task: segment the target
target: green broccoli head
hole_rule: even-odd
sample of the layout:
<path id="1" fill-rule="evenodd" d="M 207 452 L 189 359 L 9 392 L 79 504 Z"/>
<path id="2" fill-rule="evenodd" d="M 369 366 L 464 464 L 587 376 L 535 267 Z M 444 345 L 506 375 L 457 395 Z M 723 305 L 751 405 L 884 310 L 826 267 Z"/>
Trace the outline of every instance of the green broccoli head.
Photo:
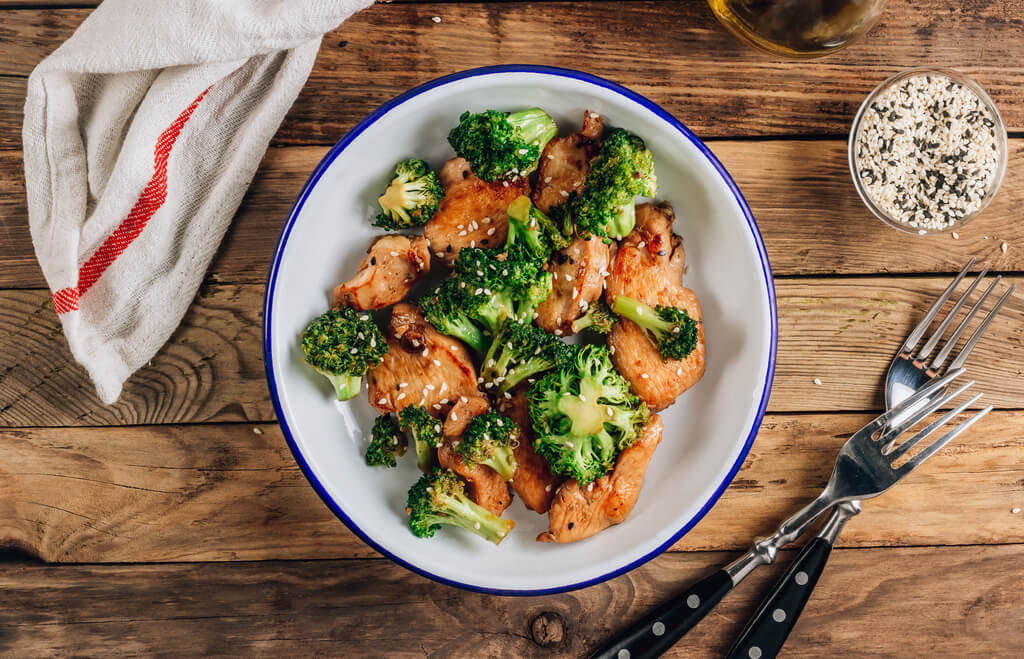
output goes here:
<path id="1" fill-rule="evenodd" d="M 442 427 L 440 421 L 431 416 L 423 406 L 407 406 L 398 413 L 398 423 L 402 430 L 406 432 L 412 437 L 416 448 L 418 467 L 426 472 L 434 465 L 434 449 L 440 444 L 442 436 Z"/>
<path id="2" fill-rule="evenodd" d="M 577 229 L 581 235 L 591 235 L 619 239 L 628 234 L 635 226 L 635 197 L 640 196 L 652 197 L 656 192 L 657 187 L 652 154 L 646 147 L 642 139 L 622 129 L 612 129 L 605 138 L 598 154 L 592 163 L 581 192 L 568 201 L 575 216 Z"/>
<path id="3" fill-rule="evenodd" d="M 421 477 L 409 490 L 407 504 L 410 528 L 417 537 L 426 538 L 433 537 L 442 524 L 454 525 L 467 530 L 495 544 L 499 544 L 515 525 L 514 521 L 502 519 L 475 503 L 466 495 L 464 482 L 451 470 L 434 469 Z"/>
<path id="4" fill-rule="evenodd" d="M 514 450 L 518 443 L 520 429 L 511 419 L 492 410 L 475 417 L 470 421 L 462 438 L 455 447 L 455 451 L 469 464 L 484 465 L 491 468 L 507 481 L 511 480 L 517 468 Z"/>
<path id="5" fill-rule="evenodd" d="M 612 308 L 615 313 L 632 321 L 642 328 L 658 349 L 664 361 L 686 359 L 697 346 L 699 330 L 697 321 L 691 317 L 687 311 L 675 307 L 659 305 L 654 308 L 636 299 L 619 295 L 614 299 Z"/>
<path id="6" fill-rule="evenodd" d="M 467 111 L 461 115 L 458 125 L 449 132 L 448 141 L 458 155 L 468 161 L 473 172 L 484 181 L 492 182 L 501 179 L 509 179 L 528 175 L 536 168 L 541 154 L 547 142 L 557 135 L 557 127 L 553 119 L 545 112 L 537 107 L 514 113 L 489 110 L 474 115 Z"/>
<path id="7" fill-rule="evenodd" d="M 473 293 L 478 287 L 469 288 L 465 282 L 455 278 L 449 278 L 441 283 L 419 300 L 419 308 L 428 322 L 439 331 L 463 341 L 480 354 L 485 353 L 490 343 L 490 339 L 476 319 L 487 307 L 490 297 L 484 295 L 482 289 L 478 295 Z"/>
<path id="8" fill-rule="evenodd" d="M 618 454 L 636 440 L 649 415 L 647 406 L 630 391 L 629 383 L 614 370 L 607 347 L 587 345 L 577 349 L 573 357 L 535 383 L 526 394 L 536 439 L 533 448 L 547 460 L 553 472 L 573 477 L 581 484 L 595 480 L 611 469 Z"/>
<path id="9" fill-rule="evenodd" d="M 608 334 L 616 321 L 616 317 L 608 306 L 600 298 L 590 305 L 584 315 L 572 323 L 572 332 L 577 333 L 586 330 L 599 334 Z"/>
<path id="10" fill-rule="evenodd" d="M 389 230 L 400 230 L 424 225 L 432 218 L 439 206 L 443 193 L 438 177 L 424 161 L 413 159 L 396 164 L 394 178 L 384 193 L 378 200 L 383 211 L 377 215 L 374 225 Z"/>
<path id="11" fill-rule="evenodd" d="M 532 325 L 511 320 L 506 321 L 495 335 L 490 348 L 484 358 L 480 374 L 485 380 L 485 389 L 495 388 L 497 392 L 502 393 L 510 390 L 523 381 L 533 376 L 553 368 L 573 354 L 572 348 L 556 336 Z"/>
<path id="12" fill-rule="evenodd" d="M 388 414 L 377 417 L 372 428 L 372 438 L 365 454 L 366 465 L 373 466 L 396 467 L 397 463 L 397 457 L 404 455 L 407 447 L 407 442 L 393 414 Z"/>
<path id="13" fill-rule="evenodd" d="M 368 369 L 381 363 L 388 347 L 381 332 L 367 312 L 359 312 L 346 306 L 327 312 L 312 321 L 302 334 L 301 343 L 306 362 L 329 379 L 334 387 L 338 400 L 347 400 L 359 395 L 362 377 Z"/>
<path id="14" fill-rule="evenodd" d="M 467 312 L 484 325 L 493 337 L 506 318 L 513 318 L 523 322 L 531 322 L 535 308 L 548 297 L 553 287 L 553 276 L 543 268 L 543 262 L 526 258 L 520 253 L 507 253 L 495 249 L 463 248 L 453 264 L 457 280 L 464 284 L 467 295 L 485 297 L 486 303 Z"/>
<path id="15" fill-rule="evenodd" d="M 568 235 L 563 233 L 553 220 L 536 208 L 527 196 L 520 196 L 512 202 L 508 209 L 509 226 L 506 251 L 510 253 L 520 252 L 523 257 L 533 260 L 547 261 L 553 251 L 565 248 L 569 245 Z"/>

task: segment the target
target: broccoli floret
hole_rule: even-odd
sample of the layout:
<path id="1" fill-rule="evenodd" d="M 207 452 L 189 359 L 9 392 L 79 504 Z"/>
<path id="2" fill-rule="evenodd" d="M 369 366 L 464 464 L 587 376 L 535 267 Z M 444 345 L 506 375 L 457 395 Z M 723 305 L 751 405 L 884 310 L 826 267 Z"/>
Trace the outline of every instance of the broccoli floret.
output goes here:
<path id="1" fill-rule="evenodd" d="M 642 139 L 622 129 L 612 129 L 603 142 L 599 152 L 592 163 L 581 192 L 567 200 L 576 219 L 577 230 L 582 235 L 593 235 L 618 239 L 631 232 L 635 224 L 635 197 L 640 196 L 653 196 L 657 190 L 652 154 L 646 147 Z"/>
<path id="2" fill-rule="evenodd" d="M 473 172 L 484 181 L 492 182 L 496 180 L 526 176 L 536 168 L 543 148 L 557 133 L 557 127 L 553 119 L 545 112 L 537 107 L 513 113 L 490 110 L 476 114 L 466 112 L 461 115 L 458 125 L 449 132 L 448 141 L 458 155 L 468 161 Z"/>
<path id="3" fill-rule="evenodd" d="M 572 323 L 572 331 L 577 334 L 585 329 L 598 334 L 609 334 L 616 318 L 610 308 L 602 300 L 598 300 L 590 305 L 585 315 L 579 318 Z"/>
<path id="4" fill-rule="evenodd" d="M 407 406 L 398 413 L 398 420 L 400 427 L 412 437 L 416 449 L 418 466 L 422 471 L 426 472 L 433 466 L 434 458 L 434 450 L 440 443 L 442 435 L 442 429 L 440 421 L 431 416 L 423 406 Z"/>
<path id="5" fill-rule="evenodd" d="M 520 430 L 516 422 L 492 410 L 475 417 L 470 421 L 462 438 L 454 450 L 468 463 L 489 466 L 506 481 L 511 480 L 517 467 L 514 451 L 518 441 Z"/>
<path id="6" fill-rule="evenodd" d="M 421 226 L 427 223 L 438 209 L 443 193 L 438 177 L 424 161 L 415 159 L 398 163 L 395 168 L 394 178 L 384 193 L 378 200 L 383 211 L 377 215 L 374 225 L 389 230 L 398 230 Z"/>
<path id="7" fill-rule="evenodd" d="M 407 442 L 393 414 L 388 414 L 377 417 L 372 428 L 372 438 L 365 454 L 366 465 L 374 466 L 395 467 L 397 463 L 397 458 L 405 454 L 407 446 Z"/>
<path id="8" fill-rule="evenodd" d="M 409 525 L 415 535 L 422 538 L 432 537 L 442 524 L 451 524 L 465 529 L 498 545 L 515 525 L 514 521 L 502 519 L 474 502 L 466 495 L 464 482 L 451 470 L 434 469 L 420 478 L 408 492 L 407 512 L 410 516 Z"/>
<path id="9" fill-rule="evenodd" d="M 549 217 L 536 208 L 527 196 L 520 196 L 512 202 L 508 209 L 509 226 L 506 251 L 510 253 L 520 252 L 524 256 L 532 260 L 547 261 L 553 251 L 565 248 L 569 245 L 569 239 Z"/>
<path id="10" fill-rule="evenodd" d="M 379 329 L 367 312 L 359 312 L 346 306 L 327 312 L 312 321 L 302 335 L 301 342 L 306 362 L 331 381 L 338 399 L 344 401 L 359 395 L 362 377 L 368 369 L 380 364 L 389 347 Z"/>
<path id="11" fill-rule="evenodd" d="M 419 307 L 424 316 L 438 331 L 461 340 L 480 354 L 486 353 L 490 340 L 483 330 L 473 319 L 479 309 L 485 309 L 489 301 L 489 296 L 471 293 L 479 286 L 471 289 L 464 282 L 453 277 L 442 282 L 432 291 L 422 297 L 419 302 Z"/>
<path id="12" fill-rule="evenodd" d="M 659 351 L 664 361 L 686 359 L 696 347 L 698 340 L 698 323 L 684 310 L 674 307 L 660 305 L 653 307 L 632 298 L 620 295 L 615 297 L 612 308 L 615 313 L 629 319 L 644 329 Z"/>
<path id="13" fill-rule="evenodd" d="M 466 312 L 485 326 L 491 335 L 496 333 L 506 318 L 513 318 L 523 323 L 531 322 L 535 308 L 548 297 L 553 287 L 553 275 L 543 269 L 543 262 L 526 258 L 521 254 L 512 254 L 492 249 L 462 248 L 454 264 L 456 279 L 465 286 L 466 294 L 472 296 L 484 296 L 485 304 L 474 307 Z"/>
<path id="14" fill-rule="evenodd" d="M 500 393 L 510 390 L 521 382 L 534 375 L 553 368 L 572 354 L 572 348 L 557 337 L 534 326 L 508 319 L 496 334 L 490 348 L 484 358 L 481 373 L 486 382 L 485 387 L 493 386 Z"/>
<path id="15" fill-rule="evenodd" d="M 629 383 L 614 370 L 607 347 L 586 344 L 578 349 L 574 356 L 546 375 L 529 389 L 527 396 L 535 436 L 534 449 L 547 460 L 553 472 L 573 477 L 582 484 L 600 477 L 612 467 L 619 452 L 633 443 L 647 420 L 649 412 L 645 404 L 630 391 Z"/>

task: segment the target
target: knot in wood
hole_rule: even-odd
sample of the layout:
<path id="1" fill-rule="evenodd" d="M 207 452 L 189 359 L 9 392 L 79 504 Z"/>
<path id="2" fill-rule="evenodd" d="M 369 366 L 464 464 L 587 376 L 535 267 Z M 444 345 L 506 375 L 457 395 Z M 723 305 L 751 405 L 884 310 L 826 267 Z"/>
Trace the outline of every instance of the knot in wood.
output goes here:
<path id="1" fill-rule="evenodd" d="M 557 646 L 563 643 L 566 637 L 566 627 L 565 622 L 561 615 L 555 612 L 547 611 L 537 615 L 531 622 L 531 635 L 534 642 L 541 647 L 548 648 Z"/>

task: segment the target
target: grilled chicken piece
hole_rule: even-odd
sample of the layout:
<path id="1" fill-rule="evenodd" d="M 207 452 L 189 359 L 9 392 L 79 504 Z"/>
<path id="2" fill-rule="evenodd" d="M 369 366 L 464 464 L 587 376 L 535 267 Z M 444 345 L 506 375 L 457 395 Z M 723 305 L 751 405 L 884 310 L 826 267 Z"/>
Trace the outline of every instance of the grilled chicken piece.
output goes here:
<path id="1" fill-rule="evenodd" d="M 536 309 L 536 324 L 546 331 L 562 335 L 572 335 L 572 322 L 583 316 L 590 304 L 601 297 L 605 279 L 608 274 L 617 249 L 615 243 L 609 245 L 597 238 L 576 238 L 568 247 L 554 254 L 549 268 L 554 276 L 552 293 Z"/>
<path id="2" fill-rule="evenodd" d="M 673 403 L 677 397 L 701 379 L 705 366 L 705 339 L 700 304 L 693 291 L 682 286 L 684 252 L 681 238 L 670 231 L 674 215 L 670 205 L 638 205 L 636 227 L 622 242 L 607 282 L 606 300 L 611 306 L 616 295 L 626 295 L 652 306 L 660 304 L 685 309 L 698 323 L 698 345 L 685 360 L 663 360 L 656 346 L 639 326 L 624 318 L 616 322 L 608 338 L 608 345 L 613 350 L 612 359 L 618 371 L 629 380 L 635 393 L 654 411 L 659 411 Z"/>
<path id="3" fill-rule="evenodd" d="M 557 489 L 565 477 L 552 474 L 546 461 L 535 452 L 532 445 L 534 438 L 532 432 L 532 424 L 525 395 L 526 387 L 518 387 L 511 399 L 500 399 L 498 406 L 499 411 L 513 420 L 520 428 L 519 443 L 514 452 L 517 463 L 517 469 L 510 484 L 513 490 L 522 500 L 526 507 L 540 514 L 547 512 Z"/>
<path id="4" fill-rule="evenodd" d="M 612 471 L 594 482 L 591 489 L 589 485 L 582 488 L 575 479 L 569 479 L 559 487 L 549 513 L 549 530 L 539 535 L 536 539 L 541 542 L 569 543 L 584 539 L 625 520 L 635 505 L 643 484 L 644 476 L 651 457 L 662 437 L 663 425 L 661 418 L 656 414 L 651 416 L 636 442 L 620 454 Z"/>
<path id="5" fill-rule="evenodd" d="M 529 184 L 526 178 L 519 178 L 514 181 L 488 183 L 481 180 L 470 171 L 469 164 L 464 159 L 456 158 L 448 161 L 442 168 L 439 177 L 445 194 L 435 215 L 424 227 L 424 233 L 436 257 L 449 264 L 453 262 L 461 248 L 474 246 L 488 248 L 503 245 L 506 241 L 508 226 L 507 209 L 511 202 L 519 196 L 529 194 Z"/>
<path id="6" fill-rule="evenodd" d="M 452 402 L 457 401 L 461 396 L 472 397 L 480 396 L 477 386 L 477 374 L 467 349 L 461 342 L 438 332 L 426 321 L 415 306 L 407 303 L 400 303 L 393 306 L 391 319 L 386 333 L 389 350 L 384 356 L 382 363 L 368 371 L 368 394 L 371 405 L 382 414 L 398 411 L 409 405 L 422 405 L 432 414 L 440 418 Z"/>
<path id="7" fill-rule="evenodd" d="M 367 250 L 367 255 L 360 264 L 358 273 L 354 278 L 334 288 L 332 296 L 332 307 L 347 306 L 362 310 L 375 310 L 400 302 L 409 292 L 413 285 L 429 271 L 430 257 L 427 240 L 421 236 L 387 235 L 376 239 Z"/>
<path id="8" fill-rule="evenodd" d="M 487 399 L 479 395 L 472 397 L 468 397 L 454 404 L 443 426 L 444 439 L 438 450 L 438 461 L 441 467 L 451 469 L 467 481 L 469 497 L 479 505 L 499 516 L 511 503 L 511 495 L 505 482 L 497 472 L 487 466 L 467 464 L 455 450 L 470 421 L 477 416 L 488 411 L 490 407 Z"/>
<path id="9" fill-rule="evenodd" d="M 598 153 L 600 141 L 604 134 L 603 119 L 587 110 L 584 114 L 582 132 L 550 140 L 542 153 L 538 171 L 537 186 L 533 194 L 534 205 L 546 214 L 552 207 L 562 204 L 573 190 L 581 188 L 589 170 L 591 161 Z"/>

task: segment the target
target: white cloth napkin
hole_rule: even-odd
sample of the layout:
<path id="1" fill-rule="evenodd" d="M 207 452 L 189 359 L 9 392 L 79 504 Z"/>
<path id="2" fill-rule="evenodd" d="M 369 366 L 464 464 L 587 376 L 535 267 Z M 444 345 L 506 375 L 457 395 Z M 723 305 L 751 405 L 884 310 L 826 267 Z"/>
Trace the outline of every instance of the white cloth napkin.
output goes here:
<path id="1" fill-rule="evenodd" d="M 29 79 L 23 131 L 23 143 L 30 226 L 36 254 L 52 293 L 72 354 L 86 368 L 105 404 L 116 400 L 127 377 L 150 360 L 180 323 L 275 131 L 310 74 L 322 35 L 373 0 L 105 0 L 64 44 L 36 67 Z"/>

